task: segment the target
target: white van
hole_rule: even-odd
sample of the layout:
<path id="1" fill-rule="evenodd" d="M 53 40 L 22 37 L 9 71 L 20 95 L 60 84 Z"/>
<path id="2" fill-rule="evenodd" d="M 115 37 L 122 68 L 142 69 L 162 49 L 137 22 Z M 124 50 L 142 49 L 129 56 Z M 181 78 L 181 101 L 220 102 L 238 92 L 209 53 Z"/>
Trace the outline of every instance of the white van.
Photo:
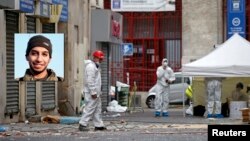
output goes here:
<path id="1" fill-rule="evenodd" d="M 183 102 L 183 91 L 184 93 L 186 89 L 192 82 L 192 78 L 190 77 L 184 77 L 184 83 L 182 83 L 182 76 L 181 72 L 175 72 L 175 74 L 176 80 L 171 84 L 170 85 L 170 91 L 169 98 L 170 104 L 182 104 Z M 146 100 L 146 104 L 148 107 L 149 108 L 154 108 L 155 92 L 155 85 L 149 90 L 147 99 Z M 187 98 L 185 95 L 185 103 L 187 103 Z"/>

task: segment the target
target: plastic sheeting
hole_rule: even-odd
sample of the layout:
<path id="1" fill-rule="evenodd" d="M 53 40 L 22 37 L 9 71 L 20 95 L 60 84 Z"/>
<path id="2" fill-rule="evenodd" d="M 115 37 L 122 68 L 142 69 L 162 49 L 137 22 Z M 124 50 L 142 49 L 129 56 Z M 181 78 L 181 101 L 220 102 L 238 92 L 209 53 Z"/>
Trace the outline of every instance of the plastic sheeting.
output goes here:
<path id="1" fill-rule="evenodd" d="M 128 109 L 126 108 L 128 107 L 119 105 L 117 101 L 115 100 L 114 100 L 110 102 L 108 108 L 107 106 L 107 111 L 110 112 L 124 112 Z"/>

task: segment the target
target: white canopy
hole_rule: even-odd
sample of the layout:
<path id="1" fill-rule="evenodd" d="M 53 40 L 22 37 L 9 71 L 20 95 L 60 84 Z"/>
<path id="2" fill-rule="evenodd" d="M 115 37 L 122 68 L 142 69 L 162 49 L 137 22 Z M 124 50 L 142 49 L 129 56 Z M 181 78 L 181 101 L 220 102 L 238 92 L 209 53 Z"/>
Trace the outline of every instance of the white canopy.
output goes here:
<path id="1" fill-rule="evenodd" d="M 234 35 L 207 55 L 193 62 L 186 64 L 184 64 L 182 68 L 182 72 L 184 76 L 193 76 L 214 77 L 245 77 L 250 76 L 250 42 L 249 42 L 244 38 L 239 35 L 240 34 L 235 33 Z"/>

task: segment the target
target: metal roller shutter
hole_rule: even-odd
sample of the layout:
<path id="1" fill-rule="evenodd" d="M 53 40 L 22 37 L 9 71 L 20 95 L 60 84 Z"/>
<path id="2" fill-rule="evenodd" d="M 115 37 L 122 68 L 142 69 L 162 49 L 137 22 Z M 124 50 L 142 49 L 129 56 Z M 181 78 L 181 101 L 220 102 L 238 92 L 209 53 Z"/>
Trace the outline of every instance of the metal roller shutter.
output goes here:
<path id="1" fill-rule="evenodd" d="M 101 64 L 101 71 L 102 87 L 102 97 L 101 95 L 102 103 L 102 109 L 104 109 L 105 110 L 108 105 L 109 99 L 109 66 L 108 68 L 109 64 L 109 58 L 108 60 L 109 52 L 108 43 L 104 43 L 107 45 L 103 45 L 107 47 L 102 47 L 102 50 L 107 57 L 104 57 L 104 59 L 102 63 Z"/>
<path id="2" fill-rule="evenodd" d="M 27 96 L 26 103 L 26 108 L 25 113 L 26 117 L 29 117 L 36 114 L 36 83 L 32 81 L 28 81 L 26 84 L 27 92 L 26 91 Z M 36 19 L 35 17 L 27 16 L 27 33 L 36 33 Z"/>
<path id="3" fill-rule="evenodd" d="M 56 82 L 45 81 L 43 82 L 42 83 L 42 103 L 41 107 L 42 109 L 40 110 L 51 110 L 55 108 L 56 107 L 55 98 L 56 90 L 55 92 L 56 87 L 55 89 L 55 83 L 58 83 Z M 45 33 L 55 33 L 55 24 L 51 23 L 47 23 L 49 24 L 43 24 L 42 27 L 42 32 Z"/>
<path id="4" fill-rule="evenodd" d="M 27 86 L 26 84 L 27 88 L 27 92 L 26 107 L 25 113 L 26 117 L 29 117 L 36 114 L 36 82 L 34 81 L 28 81 L 26 82 Z"/>
<path id="5" fill-rule="evenodd" d="M 6 95 L 6 105 L 5 114 L 7 115 L 11 115 L 15 114 L 19 112 L 19 82 L 15 80 L 14 79 L 14 34 L 17 33 L 18 33 L 19 14 L 14 12 L 6 11 L 6 50 L 7 64 L 6 68 L 7 78 L 7 85 L 6 90 L 7 88 Z"/>
<path id="6" fill-rule="evenodd" d="M 27 16 L 27 33 L 36 33 L 36 18 L 34 17 Z"/>
<path id="7" fill-rule="evenodd" d="M 42 27 L 42 32 L 45 33 L 55 33 L 55 24 L 51 23 L 47 23 L 49 24 L 43 24 Z"/>
<path id="8" fill-rule="evenodd" d="M 55 103 L 56 105 L 55 100 L 55 92 L 56 94 L 55 87 L 55 83 L 56 83 L 58 82 L 50 81 L 46 81 L 42 82 L 42 103 L 41 108 L 43 111 L 50 110 L 54 109 L 56 107 Z"/>

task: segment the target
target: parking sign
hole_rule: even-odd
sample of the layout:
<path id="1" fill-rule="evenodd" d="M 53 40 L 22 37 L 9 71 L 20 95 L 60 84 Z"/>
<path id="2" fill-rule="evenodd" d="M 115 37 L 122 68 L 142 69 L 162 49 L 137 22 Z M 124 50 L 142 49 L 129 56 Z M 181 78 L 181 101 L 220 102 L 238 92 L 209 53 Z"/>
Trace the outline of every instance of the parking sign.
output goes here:
<path id="1" fill-rule="evenodd" d="M 123 56 L 132 56 L 133 54 L 133 44 L 131 43 L 123 43 L 122 46 L 122 50 Z"/>

